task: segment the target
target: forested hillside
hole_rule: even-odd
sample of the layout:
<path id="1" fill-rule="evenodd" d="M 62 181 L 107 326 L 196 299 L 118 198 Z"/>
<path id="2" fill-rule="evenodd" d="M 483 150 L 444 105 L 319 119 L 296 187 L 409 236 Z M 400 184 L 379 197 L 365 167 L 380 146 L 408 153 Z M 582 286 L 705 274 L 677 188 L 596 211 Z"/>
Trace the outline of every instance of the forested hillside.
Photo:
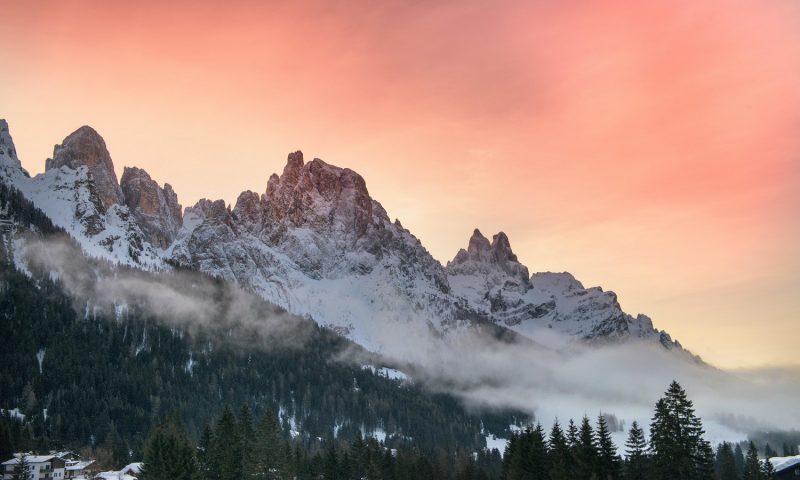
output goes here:
<path id="1" fill-rule="evenodd" d="M 242 345 L 235 336 L 200 328 L 187 331 L 161 324 L 158 320 L 133 308 L 110 315 L 79 306 L 47 272 L 18 272 L 11 258 L 11 233 L 16 229 L 58 235 L 58 230 L 15 191 L 0 184 L 0 207 L 8 226 L 5 230 L 0 268 L 0 336 L 4 343 L 0 353 L 0 408 L 23 412 L 29 434 L 3 435 L 9 441 L 28 442 L 27 438 L 39 438 L 39 448 L 46 445 L 76 448 L 103 444 L 139 450 L 149 429 L 169 412 L 177 415 L 195 438 L 224 404 L 247 405 L 257 416 L 267 409 L 276 412 L 284 433 L 308 442 L 335 436 L 349 441 L 359 434 L 385 436 L 388 445 L 410 442 L 422 447 L 462 448 L 477 450 L 484 446 L 485 429 L 501 435 L 515 417 L 510 414 L 470 413 L 453 397 L 427 393 L 412 383 L 386 378 L 356 364 L 339 360 L 340 354 L 353 344 L 305 319 L 291 317 L 308 333 L 300 344 Z M 11 446 L 23 450 L 32 446 L 21 444 Z M 267 303 L 263 311 L 275 311 Z"/>

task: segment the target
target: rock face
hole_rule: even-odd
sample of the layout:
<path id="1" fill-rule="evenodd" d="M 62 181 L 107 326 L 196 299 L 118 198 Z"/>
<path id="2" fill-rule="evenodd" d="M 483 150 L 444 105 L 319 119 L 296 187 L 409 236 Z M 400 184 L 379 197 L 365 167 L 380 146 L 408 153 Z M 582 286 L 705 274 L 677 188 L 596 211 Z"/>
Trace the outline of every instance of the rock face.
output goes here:
<path id="1" fill-rule="evenodd" d="M 267 299 L 293 312 L 309 316 L 371 348 L 384 349 L 388 343 L 376 327 L 397 324 L 426 330 L 432 328 L 442 332 L 465 320 L 468 314 L 449 293 L 449 287 L 443 268 L 408 231 L 390 220 L 382 206 L 370 197 L 363 178 L 351 170 L 332 166 L 317 158 L 305 164 L 301 151 L 290 154 L 282 174 L 270 176 L 264 195 L 243 191 L 232 210 L 221 201 L 202 200 L 185 212 L 184 224 L 169 254 L 174 261 L 227 279 L 247 284 Z"/>
<path id="2" fill-rule="evenodd" d="M 0 169 L 8 170 L 10 175 L 20 171 L 27 177 L 28 173 L 23 169 L 20 161 L 17 156 L 16 149 L 12 138 L 10 134 L 8 125 L 5 119 L 0 119 Z"/>
<path id="3" fill-rule="evenodd" d="M 112 205 L 123 203 L 123 196 L 115 173 L 113 164 L 105 143 L 101 136 L 91 127 L 83 126 L 65 138 L 62 144 L 54 146 L 53 158 L 46 161 L 46 170 L 57 169 L 64 166 L 76 171 L 80 166 L 86 166 L 94 184 L 95 189 L 105 210 L 110 209 Z"/>
<path id="4" fill-rule="evenodd" d="M 147 240 L 153 245 L 163 250 L 170 246 L 182 224 L 182 208 L 178 201 L 177 195 L 169 184 L 165 184 L 162 189 L 144 170 L 134 167 L 125 167 L 120 185 L 126 204 L 144 233 Z"/>

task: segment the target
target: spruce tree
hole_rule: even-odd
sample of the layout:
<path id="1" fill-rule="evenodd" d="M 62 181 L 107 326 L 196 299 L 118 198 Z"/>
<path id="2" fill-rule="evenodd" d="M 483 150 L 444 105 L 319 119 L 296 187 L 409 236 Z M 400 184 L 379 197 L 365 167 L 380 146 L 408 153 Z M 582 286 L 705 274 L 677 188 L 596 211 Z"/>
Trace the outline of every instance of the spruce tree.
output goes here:
<path id="1" fill-rule="evenodd" d="M 350 453 L 351 451 L 352 469 L 353 475 L 357 478 L 361 478 L 366 474 L 367 458 L 367 446 L 363 439 L 360 430 L 356 430 L 356 435 L 351 444 Z"/>
<path id="2" fill-rule="evenodd" d="M 737 477 L 741 478 L 744 472 L 745 457 L 741 447 L 741 443 L 736 443 L 734 450 L 734 456 L 736 465 Z"/>
<path id="3" fill-rule="evenodd" d="M 713 475 L 713 451 L 709 443 L 704 440 L 701 420 L 695 416 L 693 405 L 680 385 L 673 380 L 664 396 L 657 402 L 651 426 L 650 450 L 652 455 L 653 478 L 660 480 L 707 480 Z"/>
<path id="4" fill-rule="evenodd" d="M 242 442 L 238 423 L 229 404 L 226 404 L 220 417 L 217 421 L 212 436 L 212 443 L 211 454 L 213 458 L 211 476 L 212 480 L 241 480 L 243 475 L 242 462 Z"/>
<path id="5" fill-rule="evenodd" d="M 758 452 L 753 442 L 750 442 L 748 450 L 746 455 L 743 476 L 743 480 L 762 480 L 761 464 L 758 458 Z"/>
<path id="6" fill-rule="evenodd" d="M 598 455 L 596 465 L 597 474 L 599 479 L 604 480 L 614 480 L 619 478 L 619 462 L 616 451 L 616 447 L 612 441 L 605 417 L 601 415 L 597 419 L 596 440 Z"/>
<path id="7" fill-rule="evenodd" d="M 561 428 L 557 419 L 556 419 L 551 429 L 549 440 L 550 464 L 550 468 L 549 472 L 551 480 L 570 480 L 569 470 L 570 454 L 568 441 Z"/>
<path id="8" fill-rule="evenodd" d="M 764 480 L 770 480 L 775 476 L 775 471 L 773 466 L 768 457 L 762 463 L 761 473 Z"/>
<path id="9" fill-rule="evenodd" d="M 139 476 L 140 480 L 195 480 L 195 460 L 192 447 L 182 426 L 177 418 L 171 418 L 152 429 L 145 444 L 143 466 Z"/>
<path id="10" fill-rule="evenodd" d="M 505 449 L 503 459 L 503 478 L 506 480 L 515 480 L 522 479 L 524 475 L 522 468 L 522 460 L 523 456 L 522 447 L 522 439 L 520 434 L 515 433 L 510 436 Z"/>
<path id="11" fill-rule="evenodd" d="M 646 451 L 647 445 L 643 430 L 636 421 L 633 421 L 625 446 L 626 446 L 625 478 L 628 480 L 644 480 L 648 478 L 647 471 L 647 460 Z"/>
<path id="12" fill-rule="evenodd" d="M 286 478 L 288 474 L 288 462 L 285 456 L 286 452 L 279 425 L 271 410 L 267 409 L 263 414 L 255 435 L 250 467 L 251 476 L 256 479 L 271 480 Z"/>
<path id="13" fill-rule="evenodd" d="M 196 461 L 199 480 L 211 480 L 210 472 L 213 470 L 212 464 L 212 457 L 210 449 L 212 441 L 211 436 L 212 434 L 210 426 L 206 424 L 201 434 L 196 450 Z"/>
<path id="14" fill-rule="evenodd" d="M 339 473 L 339 464 L 336 451 L 331 441 L 326 450 L 325 456 L 324 467 L 324 478 L 327 480 L 340 480 Z"/>
<path id="15" fill-rule="evenodd" d="M 730 443 L 724 442 L 718 446 L 715 465 L 716 475 L 718 480 L 739 480 L 738 470 L 737 472 L 736 462 L 733 449 Z"/>
<path id="16" fill-rule="evenodd" d="M 537 426 L 530 432 L 529 451 L 527 455 L 530 460 L 529 478 L 532 480 L 547 480 L 549 473 L 548 454 L 544 431 L 540 423 L 537 423 Z"/>
<path id="17" fill-rule="evenodd" d="M 243 404 L 239 412 L 238 421 L 238 425 L 241 441 L 242 470 L 246 478 L 252 476 L 250 468 L 253 462 L 251 458 L 253 453 L 253 448 L 255 440 L 255 431 L 253 425 L 253 419 L 252 414 L 247 404 Z"/>
<path id="18" fill-rule="evenodd" d="M 596 442 L 594 434 L 589 418 L 585 415 L 582 420 L 578 435 L 576 450 L 576 477 L 588 479 L 593 478 L 596 474 L 596 469 L 598 458 L 598 454 Z"/>

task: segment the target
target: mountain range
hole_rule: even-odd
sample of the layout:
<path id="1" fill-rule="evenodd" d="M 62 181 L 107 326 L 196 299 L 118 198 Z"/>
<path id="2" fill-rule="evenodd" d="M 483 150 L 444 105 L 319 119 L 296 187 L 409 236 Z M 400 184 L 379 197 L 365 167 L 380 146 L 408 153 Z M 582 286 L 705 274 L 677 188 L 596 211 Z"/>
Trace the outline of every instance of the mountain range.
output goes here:
<path id="1" fill-rule="evenodd" d="M 685 349 L 644 315 L 633 316 L 622 310 L 615 294 L 598 287 L 587 288 L 569 273 L 532 273 L 519 261 L 506 234 L 500 231 L 489 239 L 476 228 L 466 246 L 443 266 L 399 220 L 392 221 L 383 206 L 371 196 L 363 178 L 351 169 L 333 166 L 317 158 L 306 162 L 301 151 L 290 153 L 282 173 L 270 175 L 263 192 L 242 191 L 232 207 L 222 200 L 203 199 L 184 209 L 170 183 L 160 184 L 141 168 L 125 167 L 119 180 L 103 138 L 92 127 L 82 126 L 57 145 L 42 174 L 31 176 L 21 165 L 6 120 L 0 120 L 0 179 L 16 188 L 57 225 L 74 237 L 88 256 L 144 270 L 188 268 L 236 283 L 292 313 L 309 318 L 373 351 L 404 359 L 414 348 L 436 348 L 402 339 L 416 338 L 447 338 L 476 326 L 495 328 L 545 347 L 566 348 L 548 344 L 555 335 L 571 344 L 646 342 L 683 353 Z"/>

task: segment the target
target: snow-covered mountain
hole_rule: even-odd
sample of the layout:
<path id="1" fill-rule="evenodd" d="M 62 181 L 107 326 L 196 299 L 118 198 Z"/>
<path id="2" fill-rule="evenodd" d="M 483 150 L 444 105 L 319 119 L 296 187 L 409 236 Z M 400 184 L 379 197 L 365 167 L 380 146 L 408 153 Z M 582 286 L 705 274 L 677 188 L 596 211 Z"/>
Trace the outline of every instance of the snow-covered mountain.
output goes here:
<path id="1" fill-rule="evenodd" d="M 631 316 L 622 311 L 614 294 L 598 288 L 585 288 L 568 273 L 529 273 L 513 253 L 507 235 L 498 232 L 491 242 L 476 229 L 466 250 L 461 250 L 446 267 L 433 258 L 417 238 L 397 221 L 392 222 L 384 208 L 370 196 L 363 178 L 352 170 L 330 165 L 317 158 L 305 163 L 302 152 L 291 153 L 281 175 L 272 174 L 263 193 L 244 191 L 231 209 L 221 200 L 202 200 L 182 213 L 177 196 L 169 185 L 159 186 L 144 170 L 126 167 L 119 183 L 103 139 L 91 127 L 82 127 L 57 145 L 44 173 L 31 178 L 20 165 L 6 122 L 0 119 L 0 178 L 18 188 L 57 224 L 73 235 L 90 255 L 146 269 L 167 268 L 178 263 L 247 286 L 271 302 L 330 327 L 374 351 L 386 351 L 390 347 L 416 348 L 416 338 L 434 338 L 477 325 L 495 324 L 536 340 L 543 330 L 561 333 L 576 341 L 613 342 L 643 340 L 682 350 L 667 334 L 655 329 L 648 316 Z"/>
<path id="2" fill-rule="evenodd" d="M 476 229 L 470 239 L 467 250 L 462 249 L 445 268 L 453 294 L 466 300 L 472 308 L 494 321 L 528 337 L 535 338 L 544 330 L 549 329 L 588 341 L 603 342 L 635 338 L 659 340 L 668 349 L 676 345 L 668 334 L 654 329 L 651 319 L 644 315 L 632 316 L 622 311 L 615 293 L 603 291 L 600 287 L 586 288 L 569 273 L 541 272 L 529 276 L 527 267 L 521 264 L 512 250 L 507 235 L 502 232 L 494 235 L 491 243 Z"/>

